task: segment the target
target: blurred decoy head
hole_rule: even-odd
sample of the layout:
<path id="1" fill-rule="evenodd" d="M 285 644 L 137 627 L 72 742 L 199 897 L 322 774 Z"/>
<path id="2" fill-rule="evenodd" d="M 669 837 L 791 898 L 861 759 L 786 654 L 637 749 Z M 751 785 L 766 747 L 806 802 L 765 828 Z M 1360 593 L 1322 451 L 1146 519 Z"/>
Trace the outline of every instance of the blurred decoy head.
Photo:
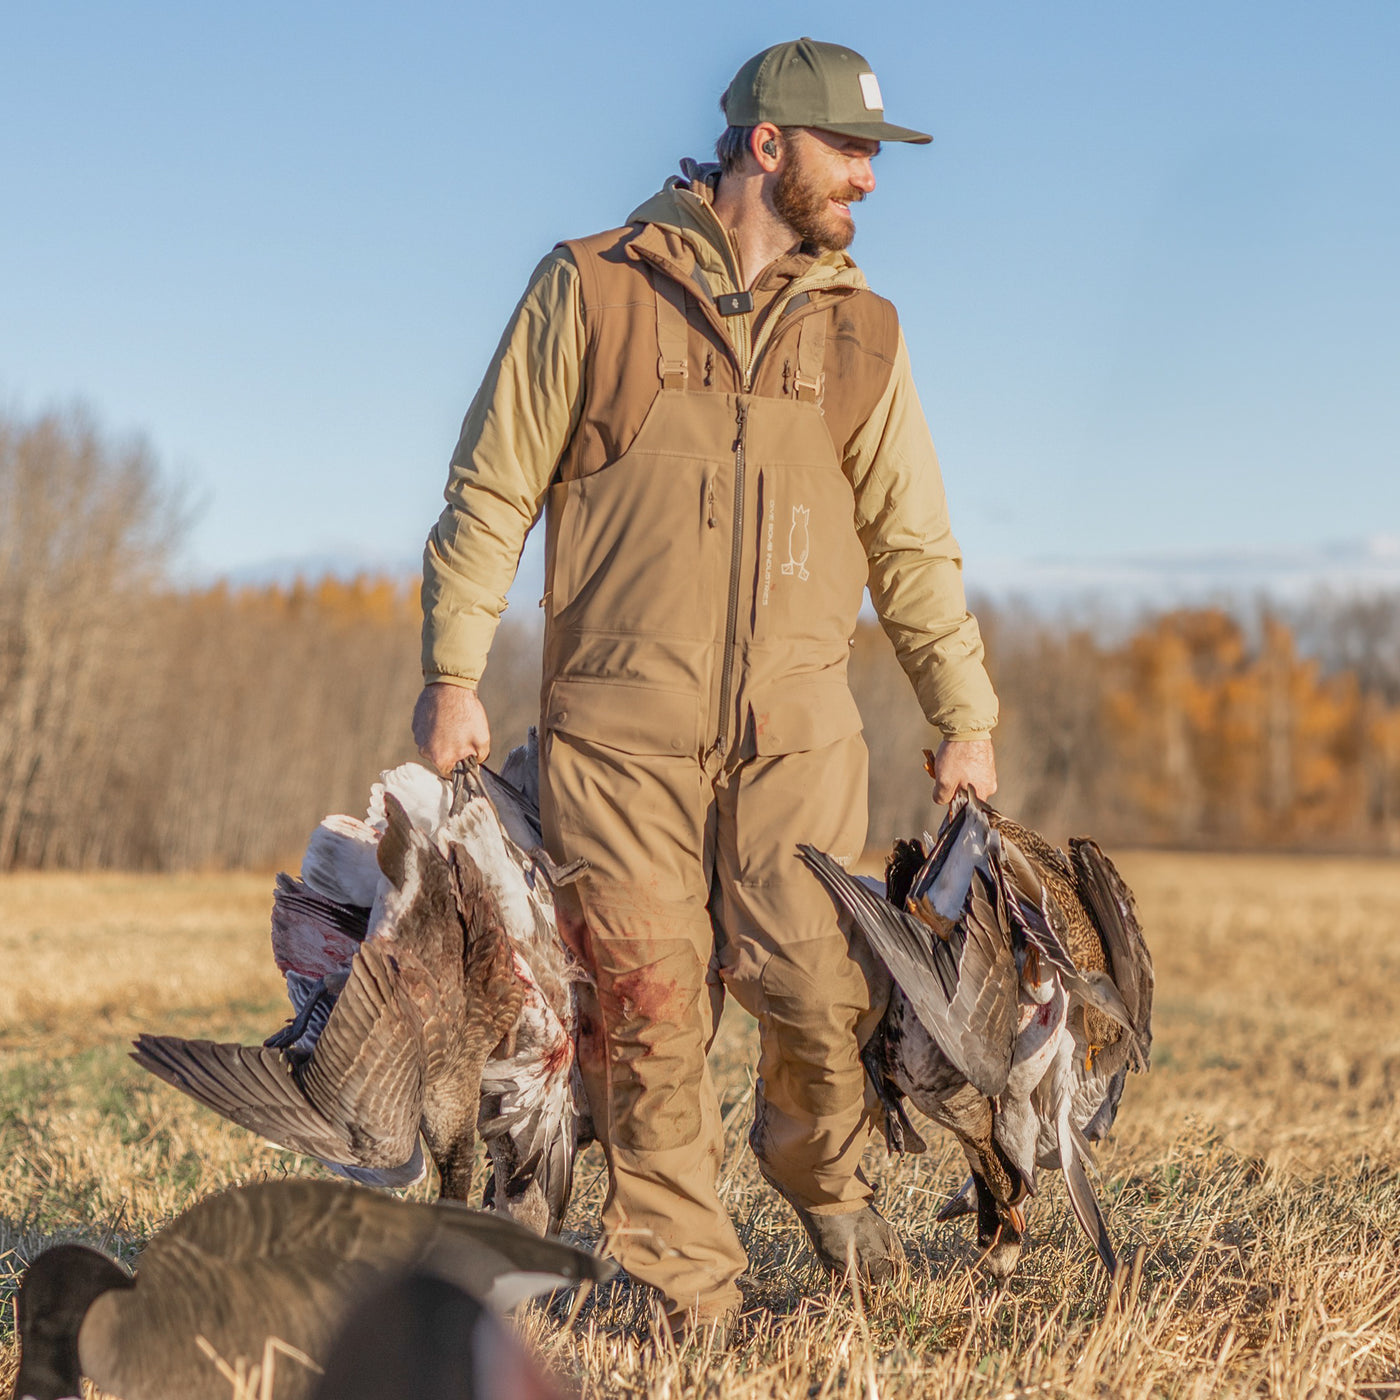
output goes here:
<path id="1" fill-rule="evenodd" d="M 434 1274 L 416 1273 L 392 1283 L 370 1297 L 354 1313 L 332 1350 L 312 1400 L 562 1400 L 561 1394 L 524 1351 L 517 1339 L 472 1295 Z"/>

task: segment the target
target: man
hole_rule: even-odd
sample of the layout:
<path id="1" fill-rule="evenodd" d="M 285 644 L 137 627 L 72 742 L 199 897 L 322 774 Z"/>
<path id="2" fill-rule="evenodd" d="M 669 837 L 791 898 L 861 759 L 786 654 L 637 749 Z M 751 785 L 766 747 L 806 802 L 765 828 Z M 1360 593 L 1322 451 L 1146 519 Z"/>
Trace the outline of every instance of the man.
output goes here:
<path id="1" fill-rule="evenodd" d="M 490 748 L 488 721 L 474 692 L 525 535 L 543 506 L 547 519 L 541 811 L 551 855 L 590 862 L 565 917 L 568 935 L 597 980 L 578 1046 L 581 1068 L 612 1176 L 603 1218 L 612 1251 L 629 1272 L 659 1289 L 673 1327 L 720 1322 L 735 1309 L 746 1257 L 717 1195 L 723 1126 L 705 1058 L 716 1010 L 706 984 L 712 958 L 726 987 L 760 1023 L 761 1053 L 751 1145 L 766 1178 L 788 1199 L 828 1269 L 844 1269 L 850 1248 L 867 1279 L 888 1278 L 900 1254 L 858 1165 L 877 1111 L 857 1053 L 884 1010 L 883 974 L 864 949 L 849 947 L 828 897 L 795 855 L 800 841 L 852 860 L 865 843 L 867 758 L 845 668 L 865 584 L 941 743 L 934 797 L 944 803 L 964 783 L 986 797 L 996 788 L 990 733 L 997 716 L 976 623 L 967 613 L 944 492 L 893 307 L 872 293 L 844 249 L 855 233 L 851 207 L 876 187 L 871 163 L 882 141 L 928 142 L 929 136 L 885 123 L 878 82 L 854 51 L 805 39 L 770 48 L 744 65 L 725 94 L 719 168 L 690 164 L 617 230 L 560 246 L 540 264 L 468 413 L 425 561 L 425 677 L 414 726 L 421 752 L 441 770 Z"/>

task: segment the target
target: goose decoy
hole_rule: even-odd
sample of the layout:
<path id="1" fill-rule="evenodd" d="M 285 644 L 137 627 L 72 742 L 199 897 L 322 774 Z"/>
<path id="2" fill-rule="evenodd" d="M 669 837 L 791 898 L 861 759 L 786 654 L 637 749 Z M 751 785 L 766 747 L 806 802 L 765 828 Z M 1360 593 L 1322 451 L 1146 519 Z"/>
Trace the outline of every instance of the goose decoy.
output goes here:
<path id="1" fill-rule="evenodd" d="M 563 1400 L 562 1394 L 526 1354 L 517 1339 L 470 1293 L 440 1277 L 416 1272 L 391 1283 L 365 1300 L 351 1317 L 332 1351 L 312 1400 Z"/>
<path id="2" fill-rule="evenodd" d="M 902 1104 L 905 1097 L 961 1141 L 973 1175 L 939 1218 L 951 1219 L 975 1209 L 985 1264 L 996 1277 L 1008 1277 L 1019 1255 L 1038 1168 L 1063 1169 L 1073 1211 L 1110 1274 L 1118 1262 L 1085 1166 L 1092 1161 L 1090 1143 L 1106 1134 L 1114 1119 L 1127 1072 L 1148 1067 L 1153 971 L 1128 890 L 1112 863 L 1090 839 L 1072 839 L 1069 857 L 965 791 L 957 795 L 929 853 L 919 842 L 898 842 L 887 866 L 885 888 L 849 875 L 832 858 L 808 846 L 800 852 L 887 966 L 894 984 L 887 1013 L 862 1055 L 884 1109 L 890 1151 L 924 1151 L 924 1144 Z"/>
<path id="3" fill-rule="evenodd" d="M 488 1144 L 493 1167 L 487 1202 L 540 1231 L 557 1230 L 568 1201 L 576 1151 L 591 1135 L 574 1058 L 575 986 L 582 973 L 557 932 L 552 887 L 580 872 L 556 868 L 539 846 L 537 798 L 481 767 L 464 765 L 449 784 L 415 763 L 386 772 L 372 790 L 367 820 L 330 816 L 312 833 L 299 880 L 278 876 L 272 923 L 273 954 L 286 979 L 295 1017 L 260 1048 L 147 1035 L 136 1041 L 136 1060 L 190 1096 L 285 1148 L 308 1153 L 362 1184 L 400 1186 L 417 1179 L 425 1169 L 418 1137 L 421 1129 L 449 1199 L 468 1199 L 474 1128 Z M 527 779 L 537 767 L 524 745 L 506 761 Z"/>
<path id="4" fill-rule="evenodd" d="M 12 1400 L 60 1400 L 81 1395 L 81 1375 L 120 1400 L 229 1400 L 228 1370 L 276 1356 L 277 1400 L 303 1400 L 312 1394 L 319 1371 L 335 1364 L 336 1336 L 363 1300 L 408 1270 L 427 1273 L 500 1310 L 525 1298 L 584 1280 L 603 1281 L 616 1270 L 609 1262 L 557 1240 L 546 1239 L 505 1218 L 447 1203 L 410 1203 L 346 1183 L 300 1180 L 261 1183 L 231 1190 L 201 1201 L 157 1234 L 140 1255 L 134 1276 L 101 1251 L 74 1244 L 55 1245 L 38 1256 L 26 1271 L 15 1299 L 21 1352 Z"/>

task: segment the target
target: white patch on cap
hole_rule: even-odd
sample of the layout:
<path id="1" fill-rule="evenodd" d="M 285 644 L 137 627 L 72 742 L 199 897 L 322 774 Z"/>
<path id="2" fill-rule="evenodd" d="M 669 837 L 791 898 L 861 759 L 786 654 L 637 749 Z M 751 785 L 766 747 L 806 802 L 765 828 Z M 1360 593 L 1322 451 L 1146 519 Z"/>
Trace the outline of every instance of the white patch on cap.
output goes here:
<path id="1" fill-rule="evenodd" d="M 883 111 L 883 101 L 877 78 L 872 72 L 864 72 L 859 75 L 859 81 L 866 110 Z"/>

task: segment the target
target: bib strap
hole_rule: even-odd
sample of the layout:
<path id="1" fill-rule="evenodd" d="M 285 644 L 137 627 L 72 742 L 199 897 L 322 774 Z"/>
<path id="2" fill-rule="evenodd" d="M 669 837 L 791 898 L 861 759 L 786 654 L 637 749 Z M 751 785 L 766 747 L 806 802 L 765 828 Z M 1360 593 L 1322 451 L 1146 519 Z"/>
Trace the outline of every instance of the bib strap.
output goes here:
<path id="1" fill-rule="evenodd" d="M 820 406 L 824 397 L 824 358 L 827 335 L 827 312 L 819 311 L 807 315 L 799 324 L 795 389 L 797 400 L 804 402 L 813 402 Z"/>
<path id="2" fill-rule="evenodd" d="M 663 389 L 679 390 L 685 388 L 688 377 L 688 324 L 685 312 L 685 291 L 671 279 L 650 268 L 649 273 L 655 294 L 658 352 L 658 372 Z"/>

